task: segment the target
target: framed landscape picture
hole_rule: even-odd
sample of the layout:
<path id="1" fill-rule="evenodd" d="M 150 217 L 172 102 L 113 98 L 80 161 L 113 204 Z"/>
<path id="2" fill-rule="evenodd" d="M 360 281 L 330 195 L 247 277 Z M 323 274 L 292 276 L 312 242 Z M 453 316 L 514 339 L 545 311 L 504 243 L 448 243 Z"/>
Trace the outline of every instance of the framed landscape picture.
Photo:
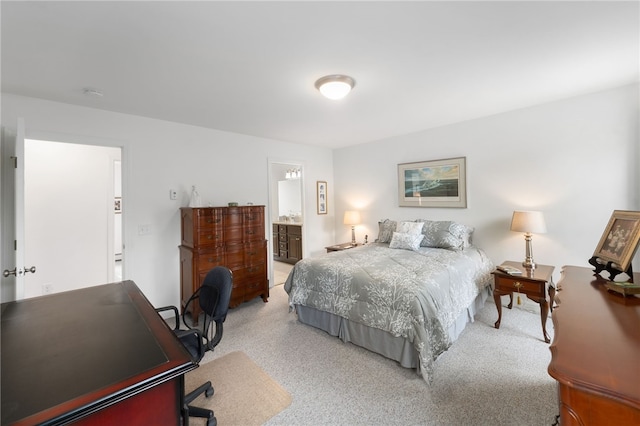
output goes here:
<path id="1" fill-rule="evenodd" d="M 640 212 L 636 211 L 629 211 L 615 210 L 612 215 L 593 255 L 602 260 L 613 262 L 622 271 L 626 271 L 637 249 L 640 238 Z"/>
<path id="2" fill-rule="evenodd" d="M 398 164 L 398 185 L 399 207 L 444 207 L 467 208 L 466 195 L 466 157 Z"/>

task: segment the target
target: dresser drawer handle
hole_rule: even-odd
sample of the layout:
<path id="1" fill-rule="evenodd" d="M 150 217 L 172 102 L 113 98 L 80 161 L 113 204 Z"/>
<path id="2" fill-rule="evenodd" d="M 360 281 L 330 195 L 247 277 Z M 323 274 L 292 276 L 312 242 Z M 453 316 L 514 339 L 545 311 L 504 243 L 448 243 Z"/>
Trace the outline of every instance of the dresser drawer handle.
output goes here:
<path id="1" fill-rule="evenodd" d="M 255 231 L 251 230 L 249 230 L 248 229 L 247 234 L 251 235 L 255 234 Z"/>
<path id="2" fill-rule="evenodd" d="M 208 263 L 220 262 L 221 261 L 221 257 L 216 257 L 218 258 L 208 258 Z"/>
<path id="3" fill-rule="evenodd" d="M 523 287 L 523 283 L 522 285 L 519 281 L 515 281 L 517 282 L 513 282 L 515 283 L 513 284 L 515 288 L 519 290 L 519 289 Z"/>

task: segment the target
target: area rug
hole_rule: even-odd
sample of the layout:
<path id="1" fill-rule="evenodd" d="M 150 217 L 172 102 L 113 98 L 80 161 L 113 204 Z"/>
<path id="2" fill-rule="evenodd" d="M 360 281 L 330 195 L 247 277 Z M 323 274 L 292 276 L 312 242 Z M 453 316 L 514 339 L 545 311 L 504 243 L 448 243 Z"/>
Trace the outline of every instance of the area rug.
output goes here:
<path id="1" fill-rule="evenodd" d="M 194 400 L 191 405 L 212 409 L 219 426 L 240 426 L 261 425 L 291 404 L 291 395 L 276 382 L 247 356 L 244 352 L 236 351 L 201 365 L 185 375 L 185 388 L 187 393 L 210 379 L 215 390 L 213 397 L 207 398 L 203 395 Z M 189 425 L 205 425 L 205 420 L 196 418 L 190 418 Z"/>

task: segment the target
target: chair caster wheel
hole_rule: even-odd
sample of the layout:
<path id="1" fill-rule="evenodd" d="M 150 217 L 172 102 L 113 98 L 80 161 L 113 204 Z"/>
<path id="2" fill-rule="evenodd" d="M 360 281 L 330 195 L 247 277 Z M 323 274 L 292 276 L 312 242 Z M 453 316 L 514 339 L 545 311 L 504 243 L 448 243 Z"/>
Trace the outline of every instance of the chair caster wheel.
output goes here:
<path id="1" fill-rule="evenodd" d="M 217 421 L 216 417 L 213 417 L 207 420 L 207 426 L 217 426 Z"/>
<path id="2" fill-rule="evenodd" d="M 214 389 L 215 388 L 212 387 L 208 388 L 205 392 L 205 396 L 207 397 L 211 397 L 214 393 Z"/>

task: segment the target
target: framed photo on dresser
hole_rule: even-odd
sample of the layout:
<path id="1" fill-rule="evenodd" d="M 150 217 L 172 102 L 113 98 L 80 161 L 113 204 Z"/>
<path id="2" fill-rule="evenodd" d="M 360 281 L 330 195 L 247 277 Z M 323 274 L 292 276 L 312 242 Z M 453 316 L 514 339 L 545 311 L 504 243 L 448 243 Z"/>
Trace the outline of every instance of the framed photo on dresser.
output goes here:
<path id="1" fill-rule="evenodd" d="M 615 210 L 612 215 L 593 255 L 601 260 L 613 262 L 622 271 L 626 271 L 631 262 L 636 251 L 640 240 L 640 211 L 631 211 Z"/>

